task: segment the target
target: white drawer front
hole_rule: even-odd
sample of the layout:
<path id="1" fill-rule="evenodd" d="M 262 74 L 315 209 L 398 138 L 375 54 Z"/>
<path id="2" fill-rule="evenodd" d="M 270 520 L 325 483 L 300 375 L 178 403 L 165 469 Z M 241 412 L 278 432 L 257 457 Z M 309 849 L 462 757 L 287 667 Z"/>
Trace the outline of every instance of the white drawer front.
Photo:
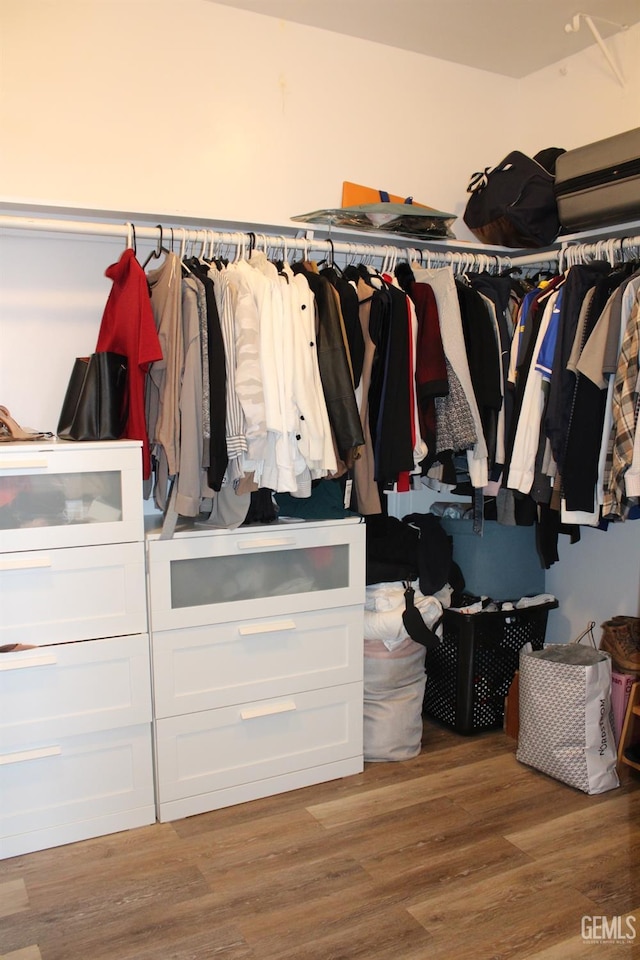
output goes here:
<path id="1" fill-rule="evenodd" d="M 150 673 L 148 635 L 131 636 L 46 647 L 0 654 L 0 753 L 23 748 L 24 744 L 36 740 L 47 740 L 50 736 L 63 737 L 151 722 Z"/>
<path id="2" fill-rule="evenodd" d="M 0 549 L 7 551 L 34 550 L 139 540 L 143 538 L 141 447 L 137 442 L 73 444 L 53 441 L 42 443 L 26 443 L 0 448 Z"/>
<path id="3" fill-rule="evenodd" d="M 0 645 L 16 643 L 35 644 L 51 644 L 145 632 L 147 628 L 144 544 L 140 542 L 0 555 Z"/>
<path id="4" fill-rule="evenodd" d="M 177 537 L 170 541 L 150 541 L 149 560 L 152 626 L 154 631 L 258 617 L 265 617 L 316 609 L 364 603 L 365 581 L 365 526 L 352 521 L 344 521 L 333 524 L 287 525 L 213 533 L 209 536 Z"/>
<path id="5" fill-rule="evenodd" d="M 127 728 L 62 739 L 53 738 L 34 741 L 19 752 L 3 753 L 0 759 L 0 838 L 13 837 L 62 825 L 108 817 L 121 812 L 152 805 L 154 801 L 151 738 L 151 726 L 147 724 Z M 0 839 L 0 856 L 7 856 L 4 840 Z"/>
<path id="6" fill-rule="evenodd" d="M 167 717 L 225 706 L 254 699 L 284 695 L 292 692 L 331 686 L 362 680 L 363 670 L 363 607 L 348 607 L 335 610 L 293 614 L 289 616 L 268 618 L 155 633 L 153 641 L 155 715 Z"/>
<path id="7" fill-rule="evenodd" d="M 329 689 L 317 690 L 195 714 L 156 721 L 156 741 L 159 803 L 163 803 L 277 776 L 349 758 L 362 756 L 363 690 L 362 683 L 355 683 Z"/>

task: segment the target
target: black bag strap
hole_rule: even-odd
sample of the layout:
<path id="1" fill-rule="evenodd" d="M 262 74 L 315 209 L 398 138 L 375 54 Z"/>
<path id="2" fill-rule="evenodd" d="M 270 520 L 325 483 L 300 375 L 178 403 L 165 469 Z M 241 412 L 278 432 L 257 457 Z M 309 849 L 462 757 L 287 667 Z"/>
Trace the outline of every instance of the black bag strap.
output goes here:
<path id="1" fill-rule="evenodd" d="M 415 591 L 410 581 L 404 581 L 405 610 L 403 612 L 402 617 L 403 623 L 411 639 L 425 647 L 428 650 L 433 649 L 439 645 L 440 641 L 438 636 L 426 624 L 419 610 L 415 607 L 414 600 Z"/>
<path id="2" fill-rule="evenodd" d="M 483 189 L 487 186 L 489 176 L 493 168 L 487 167 L 482 171 L 474 172 L 471 176 L 467 189 L 467 193 L 474 193 Z"/>
<path id="3" fill-rule="evenodd" d="M 551 147 L 540 151 L 534 155 L 533 159 L 543 167 L 552 175 L 555 176 L 555 170 L 557 158 L 566 152 L 566 150 L 562 148 Z"/>

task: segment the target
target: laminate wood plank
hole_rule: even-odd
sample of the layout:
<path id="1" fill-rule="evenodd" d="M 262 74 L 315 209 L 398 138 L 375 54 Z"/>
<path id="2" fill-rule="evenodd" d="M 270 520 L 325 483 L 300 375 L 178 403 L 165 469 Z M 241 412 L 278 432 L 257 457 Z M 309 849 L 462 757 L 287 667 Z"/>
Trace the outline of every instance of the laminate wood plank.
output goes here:
<path id="1" fill-rule="evenodd" d="M 640 902 L 640 844 L 636 838 L 631 845 L 626 846 L 623 839 L 616 851 L 613 844 L 607 853 L 598 859 L 593 858 L 584 865 L 584 875 L 574 876 L 573 884 L 577 890 L 589 898 L 597 907 L 596 913 L 614 915 L 633 910 Z M 638 936 L 640 942 L 640 909 L 637 914 L 638 922 Z"/>
<path id="2" fill-rule="evenodd" d="M 326 836 L 326 830 L 302 807 L 252 817 L 230 825 L 226 819 L 217 824 L 215 819 L 208 821 L 209 829 L 205 832 L 198 830 L 179 837 L 179 847 L 197 857 L 211 848 L 215 851 L 215 861 L 227 867 L 235 863 L 249 863 L 264 856 L 272 855 L 286 849 L 305 844 L 312 844 L 316 840 L 320 843 Z"/>
<path id="3" fill-rule="evenodd" d="M 2 954 L 0 956 L 0 960 L 42 960 L 42 954 L 37 946 L 33 945 L 10 953 Z"/>
<path id="4" fill-rule="evenodd" d="M 573 833 L 567 843 L 559 841 L 554 851 L 545 847 L 545 853 L 534 857 L 537 864 L 590 900 L 593 905 L 591 913 L 602 915 L 618 915 L 631 909 L 640 901 L 640 830 L 633 831 L 610 829 L 604 821 L 601 828 L 594 832 Z"/>
<path id="5" fill-rule="evenodd" d="M 531 862 L 529 857 L 501 837 L 491 836 L 477 843 L 467 843 L 458 835 L 453 835 L 440 841 L 423 842 L 386 856 L 365 858 L 362 862 L 364 869 L 376 880 L 379 891 L 396 897 L 407 906 L 424 902 L 430 895 L 439 896 L 445 891 L 467 888 L 475 881 L 503 873 L 505 870 Z"/>
<path id="6" fill-rule="evenodd" d="M 59 882 L 64 882 L 66 876 L 74 877 L 78 874 L 88 875 L 98 864 L 103 864 L 127 855 L 140 855 L 152 861 L 155 855 L 163 856 L 166 850 L 166 844 L 175 842 L 176 836 L 171 824 L 155 824 L 42 850 L 0 861 L 0 877 L 22 877 L 28 885 L 33 880 L 39 880 L 52 873 L 58 877 Z"/>
<path id="7" fill-rule="evenodd" d="M 445 892 L 408 908 L 411 915 L 421 922 L 433 938 L 430 948 L 429 960 L 450 960 L 453 935 L 456 960 L 493 960 L 498 956 L 503 960 L 528 956 L 533 950 L 552 946 L 566 937 L 567 933 L 580 934 L 581 916 L 594 913 L 594 904 L 568 884 L 535 862 L 468 885 L 466 889 Z"/>
<path id="8" fill-rule="evenodd" d="M 548 817 L 549 805 L 562 796 L 573 809 L 588 809 L 593 806 L 593 799 L 580 791 L 572 789 L 552 778 L 537 772 L 517 761 L 515 756 L 507 755 L 502 758 L 498 779 L 490 792 L 478 790 L 472 781 L 460 785 L 456 790 L 456 802 L 469 812 L 477 816 L 484 816 L 511 805 L 515 802 L 520 802 L 531 811 L 535 804 L 531 802 L 535 796 L 540 804 L 545 816 Z"/>
<path id="9" fill-rule="evenodd" d="M 0 884 L 0 918 L 14 914 L 28 909 L 29 905 L 29 898 L 23 877 L 15 880 L 9 880 Z"/>
<path id="10" fill-rule="evenodd" d="M 58 906 L 24 915 L 22 923 L 2 930 L 2 944 L 11 949 L 20 947 L 20 936 L 35 939 L 43 951 L 44 960 L 159 960 L 214 960 L 257 960 L 235 925 L 220 922 L 220 914 L 209 895 L 173 902 L 170 897 L 162 902 L 148 896 L 146 888 L 140 888 L 134 902 L 125 901 L 123 894 L 115 901 L 105 896 L 101 905 L 84 903 L 77 896 L 69 895 L 64 903 L 61 895 Z"/>
<path id="11" fill-rule="evenodd" d="M 240 920 L 238 926 L 248 942 L 261 957 L 270 960 L 279 960 L 283 957 L 319 958 L 324 955 L 318 952 L 317 942 L 333 943 L 334 957 L 360 957 L 375 960 L 394 956 L 398 958 L 404 957 L 404 945 L 411 947 L 422 945 L 425 957 L 429 955 L 425 947 L 431 943 L 428 933 L 401 907 L 376 897 L 374 885 L 368 880 L 353 887 L 350 895 L 331 894 L 318 900 L 301 902 L 285 909 L 275 909 L 256 918 L 247 917 Z"/>
<path id="12" fill-rule="evenodd" d="M 266 954 L 267 960 L 427 960 L 430 956 L 430 939 L 425 930 L 417 925 L 410 927 L 405 923 L 377 925 L 373 929 L 371 924 L 366 923 L 351 930 L 335 929 L 323 936 L 316 931 L 315 939 L 305 941 L 289 949 L 279 942 L 274 945 L 273 951 Z"/>
<path id="13" fill-rule="evenodd" d="M 236 830 L 222 829 L 222 836 L 217 835 L 218 856 L 207 864 L 199 864 L 206 876 L 210 876 L 209 867 L 214 866 L 227 870 L 233 866 L 256 864 L 259 860 L 286 854 L 291 862 L 299 861 L 303 862 L 342 855 L 348 850 L 350 857 L 360 860 L 372 852 L 392 851 L 414 843 L 423 832 L 430 834 L 450 829 L 461 821 L 469 826 L 470 819 L 446 797 L 412 806 L 409 816 L 405 810 L 392 810 L 382 813 L 372 821 L 356 821 L 328 831 L 304 810 L 314 830 L 288 829 L 286 818 L 267 818 L 259 821 L 249 830 L 246 825 Z"/>
<path id="14" fill-rule="evenodd" d="M 499 754 L 492 757 L 461 765 L 450 766 L 402 784 L 395 784 L 370 790 L 364 793 L 306 807 L 325 827 L 335 827 L 354 820 L 366 820 L 389 808 L 402 809 L 425 800 L 445 796 L 455 796 L 458 790 L 472 786 L 479 794 L 495 789 L 496 783 L 500 783 L 506 770 L 512 770 L 512 759 L 509 755 Z"/>
<path id="15" fill-rule="evenodd" d="M 176 845 L 170 853 L 165 847 L 166 856 L 157 856 L 145 858 L 143 854 L 129 855 L 96 863 L 91 870 L 84 870 L 76 863 L 57 869 L 34 878 L 27 884 L 31 908 L 45 910 L 57 903 L 62 884 L 68 889 L 79 910 L 89 914 L 110 910 L 112 904 L 120 904 L 135 909 L 139 901 L 175 901 L 200 896 L 208 893 L 208 886 L 201 872 L 195 863 L 186 863 Z"/>
<path id="16" fill-rule="evenodd" d="M 293 935 L 277 934 L 271 939 L 262 939 L 256 948 L 256 956 L 265 960 L 426 960 L 430 957 L 431 939 L 425 930 L 403 911 L 396 909 L 391 913 L 365 914 L 347 924 L 337 918 L 335 922 L 313 927 L 309 934 L 302 932 Z"/>
<path id="17" fill-rule="evenodd" d="M 637 939 L 640 934 L 640 903 L 635 910 L 628 914 L 621 915 L 620 930 L 626 936 L 631 936 L 630 930 L 636 934 L 631 939 L 619 940 L 610 937 L 602 938 L 591 938 L 594 931 L 593 927 L 588 920 L 585 926 L 585 936 L 580 935 L 566 939 L 554 946 L 529 955 L 529 960 L 583 960 L 587 957 L 593 956 L 596 960 L 625 960 L 630 957 L 638 955 Z M 595 929 L 595 934 L 602 933 L 602 927 Z M 630 926 L 626 925 L 629 918 Z"/>
<path id="18" fill-rule="evenodd" d="M 619 829 L 640 835 L 640 791 L 625 792 L 618 789 L 593 797 L 584 796 L 589 801 L 596 801 L 585 805 L 578 811 L 559 816 L 554 807 L 553 814 L 544 824 L 538 824 L 516 832 L 505 832 L 506 838 L 515 845 L 539 858 L 556 853 L 559 848 L 579 850 L 587 843 L 596 841 L 606 833 L 614 842 Z"/>
<path id="19" fill-rule="evenodd" d="M 273 912 L 293 913 L 302 904 L 315 910 L 317 905 L 329 898 L 349 898 L 357 891 L 371 899 L 376 897 L 373 883 L 358 862 L 348 857 L 325 857 L 302 863 L 290 862 L 286 856 L 276 856 L 272 859 L 261 861 L 257 868 L 246 867 L 241 873 L 221 871 L 210 877 L 210 909 L 215 910 L 222 922 L 235 923 L 244 931 L 244 921 L 261 924 L 263 917 Z"/>
<path id="20" fill-rule="evenodd" d="M 61 881 L 57 876 L 44 876 L 28 885 L 31 911 L 10 916 L 3 923 L 2 940 L 17 948 L 23 928 L 28 925 L 31 931 L 31 940 L 41 944 L 43 935 L 48 935 L 51 923 L 56 925 L 56 939 L 63 937 L 70 950 L 75 942 L 81 943 L 98 930 L 111 930 L 110 941 L 117 939 L 116 929 L 122 927 L 131 930 L 152 906 L 161 911 L 181 900 L 192 900 L 209 892 L 208 885 L 195 865 L 187 864 L 178 869 L 165 869 L 160 865 L 129 871 L 130 863 L 124 859 L 108 874 L 97 869 L 75 878 L 72 884 L 68 878 Z"/>

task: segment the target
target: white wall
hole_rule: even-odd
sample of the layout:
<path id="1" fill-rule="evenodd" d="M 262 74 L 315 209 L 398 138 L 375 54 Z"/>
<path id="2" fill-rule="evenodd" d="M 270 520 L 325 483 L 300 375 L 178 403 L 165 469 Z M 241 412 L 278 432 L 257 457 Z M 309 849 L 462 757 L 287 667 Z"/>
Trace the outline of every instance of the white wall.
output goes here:
<path id="1" fill-rule="evenodd" d="M 3 201 L 119 211 L 123 221 L 137 214 L 285 224 L 291 215 L 339 204 L 343 179 L 383 188 L 462 215 L 469 174 L 517 148 L 532 152 L 551 144 L 572 147 L 640 124 L 640 26 L 609 40 L 627 81 L 622 90 L 596 47 L 520 81 L 197 0 L 1 0 L 0 7 L 1 130 L 0 185 Z M 3 237 L 0 258 L 4 299 L 0 321 L 0 398 L 24 424 L 54 430 L 73 356 L 92 350 L 109 286 L 103 270 L 121 254 L 121 243 L 23 234 Z M 638 611 L 638 528 L 629 524 L 604 534 L 588 530 L 581 544 L 563 550 L 563 560 L 549 572 L 548 586 L 561 600 L 555 636 L 566 640 L 589 620 Z M 453 228 L 460 238 L 469 236 L 460 219 Z"/>
<path id="2" fill-rule="evenodd" d="M 8 144 L 0 163 L 2 193 L 27 201 L 272 223 L 318 208 L 339 205 L 344 179 L 376 186 L 459 214 L 471 168 L 465 145 L 482 143 L 501 152 L 510 139 L 500 114 L 471 107 L 479 88 L 487 104 L 507 104 L 515 99 L 517 81 L 200 0 L 24 0 L 2 6 L 4 89 L 2 127 Z"/>
<path id="3" fill-rule="evenodd" d="M 640 23 L 624 32 L 618 33 L 606 40 L 607 49 L 623 75 L 624 87 L 620 85 L 598 46 L 594 44 L 582 52 L 530 75 L 521 82 L 519 100 L 523 113 L 531 119 L 525 142 L 525 150 L 536 150 L 543 139 L 542 146 L 555 145 L 570 149 L 640 126 Z"/>

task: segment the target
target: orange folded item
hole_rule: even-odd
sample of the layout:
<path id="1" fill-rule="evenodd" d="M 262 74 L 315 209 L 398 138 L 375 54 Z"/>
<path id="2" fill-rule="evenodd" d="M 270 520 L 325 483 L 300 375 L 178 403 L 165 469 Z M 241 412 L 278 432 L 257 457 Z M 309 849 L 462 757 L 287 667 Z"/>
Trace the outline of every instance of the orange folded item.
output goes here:
<path id="1" fill-rule="evenodd" d="M 348 207 L 366 203 L 374 203 L 385 202 L 398 203 L 402 204 L 409 201 L 414 206 L 430 208 L 423 204 L 415 203 L 411 197 L 403 197 L 387 193 L 386 191 L 375 189 L 346 181 L 343 182 L 342 201 L 342 207 Z"/>

